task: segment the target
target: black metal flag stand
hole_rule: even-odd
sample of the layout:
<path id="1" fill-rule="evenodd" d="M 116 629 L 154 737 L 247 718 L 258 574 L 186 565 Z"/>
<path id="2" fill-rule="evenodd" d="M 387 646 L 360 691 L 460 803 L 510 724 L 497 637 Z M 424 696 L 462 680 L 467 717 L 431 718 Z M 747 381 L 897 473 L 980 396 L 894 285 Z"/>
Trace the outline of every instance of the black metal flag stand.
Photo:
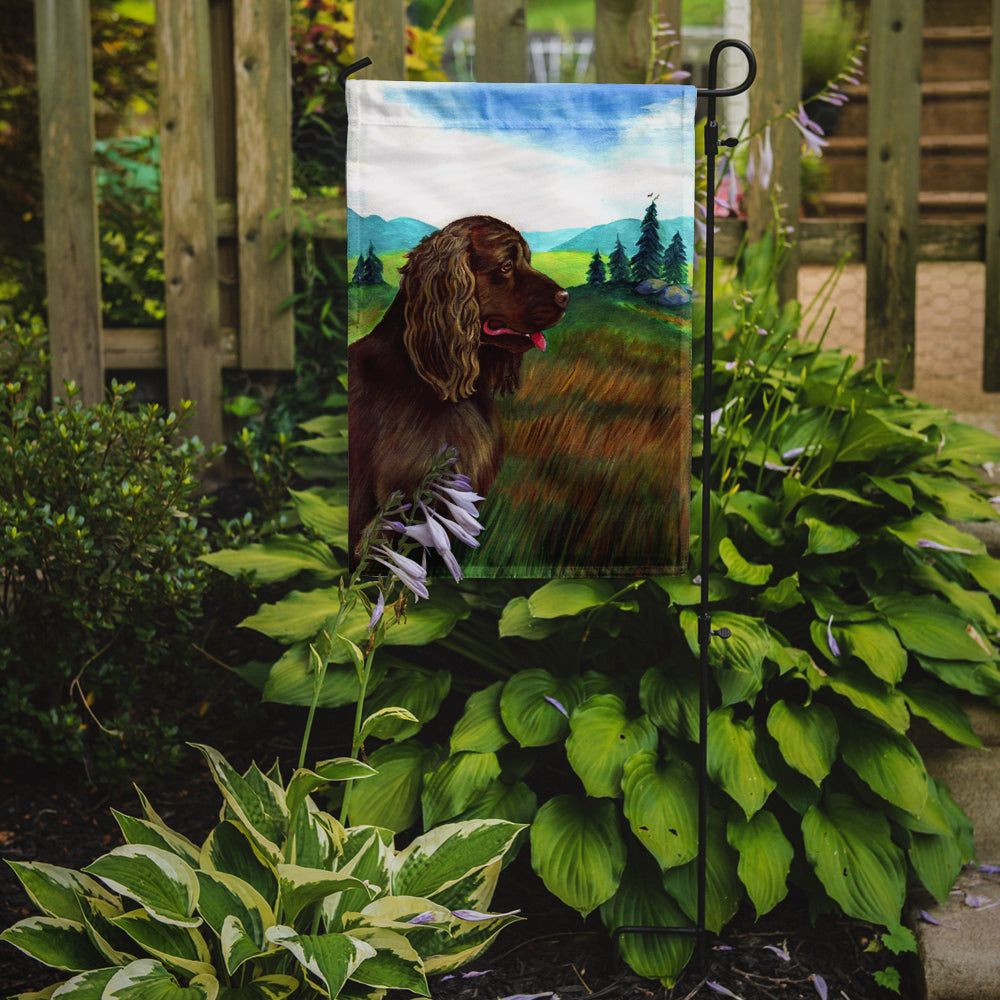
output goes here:
<path id="1" fill-rule="evenodd" d="M 735 146 L 739 140 L 733 137 L 720 140 L 716 111 L 717 98 L 736 96 L 748 90 L 756 76 L 756 58 L 749 45 L 741 40 L 723 39 L 714 46 L 709 59 L 708 88 L 698 88 L 697 95 L 707 99 L 707 119 L 704 128 L 704 140 L 707 169 L 705 260 L 705 289 L 703 422 L 700 599 L 698 637 L 700 650 L 698 851 L 697 864 L 697 919 L 694 927 L 622 926 L 613 931 L 613 939 L 617 943 L 623 934 L 693 934 L 697 936 L 698 961 L 702 971 L 706 966 L 707 817 L 708 813 L 707 726 L 710 674 L 709 649 L 712 637 L 728 638 L 729 629 L 712 630 L 709 600 L 711 499 L 708 484 L 711 473 L 711 429 L 714 258 L 715 200 L 715 168 L 720 146 Z M 747 74 L 742 84 L 729 88 L 717 88 L 718 58 L 726 48 L 736 48 L 744 53 L 748 64 Z M 371 64 L 371 59 L 365 57 L 341 70 L 337 81 L 343 87 L 347 77 Z"/>

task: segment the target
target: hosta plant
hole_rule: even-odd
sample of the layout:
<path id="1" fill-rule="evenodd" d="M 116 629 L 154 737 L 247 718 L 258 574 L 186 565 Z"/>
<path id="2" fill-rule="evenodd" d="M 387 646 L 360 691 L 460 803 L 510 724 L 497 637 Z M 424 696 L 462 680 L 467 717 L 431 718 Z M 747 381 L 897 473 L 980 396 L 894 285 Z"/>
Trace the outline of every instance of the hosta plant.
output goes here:
<path id="1" fill-rule="evenodd" d="M 330 782 L 369 779 L 374 770 L 353 758 L 339 758 L 297 770 L 285 784 L 276 767 L 265 773 L 254 765 L 241 775 L 215 750 L 201 746 L 224 802 L 220 820 L 200 846 L 167 826 L 141 794 L 142 819 L 115 813 L 126 841 L 79 872 L 43 863 L 10 863 L 40 913 L 6 929 L 1 938 L 69 978 L 44 993 L 24 995 L 86 1000 L 275 1000 L 286 997 L 381 998 L 391 988 L 429 997 L 427 975 L 453 969 L 476 957 L 517 914 L 487 913 L 502 862 L 522 827 L 500 820 L 446 824 L 397 850 L 391 831 L 373 826 L 346 827 L 317 807 L 311 795 Z"/>

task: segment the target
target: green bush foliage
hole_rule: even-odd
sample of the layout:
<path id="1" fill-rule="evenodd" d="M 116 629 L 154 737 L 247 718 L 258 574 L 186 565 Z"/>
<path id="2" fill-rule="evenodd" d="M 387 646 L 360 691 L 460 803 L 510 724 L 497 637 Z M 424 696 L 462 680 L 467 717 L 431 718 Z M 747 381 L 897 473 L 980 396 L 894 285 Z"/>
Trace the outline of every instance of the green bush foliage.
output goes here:
<path id="1" fill-rule="evenodd" d="M 193 498 L 209 454 L 201 443 L 185 434 L 187 405 L 168 415 L 155 406 L 130 408 L 130 386 L 113 384 L 105 402 L 84 407 L 72 384 L 50 410 L 39 405 L 45 394 L 45 360 L 40 323 L 0 323 L 0 601 L 0 671 L 3 677 L 0 734 L 5 759 L 63 764 L 84 758 L 93 776 L 115 772 L 141 759 L 176 754 L 176 730 L 156 713 L 156 681 L 167 684 L 190 664 L 189 639 L 197 623 L 208 574 L 197 558 L 207 550 L 206 532 L 197 519 L 205 503 Z"/>
<path id="2" fill-rule="evenodd" d="M 765 914 L 795 886 L 807 894 L 815 912 L 837 910 L 908 936 L 900 921 L 905 891 L 915 882 L 942 900 L 974 849 L 969 821 L 943 785 L 929 777 L 910 737 L 917 716 L 962 745 L 979 745 L 958 697 L 1000 695 L 1000 562 L 954 523 L 995 518 L 976 466 L 1000 459 L 1000 441 L 896 390 L 879 363 L 862 366 L 813 337 L 798 303 L 779 306 L 773 280 L 783 249 L 768 238 L 744 250 L 738 265 L 716 287 L 709 482 L 700 482 L 702 417 L 695 417 L 694 513 L 708 490 L 710 534 L 693 517 L 691 565 L 698 568 L 707 545 L 711 625 L 732 635 L 710 639 L 707 756 L 710 793 L 707 839 L 707 927 L 718 932 L 744 903 Z M 597 910 L 609 929 L 636 924 L 691 925 L 696 918 L 700 578 L 695 571 L 664 579 L 444 584 L 385 636 L 391 651 L 372 675 L 367 705 L 394 705 L 414 715 L 367 749 L 378 774 L 354 790 L 351 819 L 395 829 L 487 817 L 530 823 L 531 862 L 551 892 L 584 915 Z M 279 662 L 246 670 L 272 701 L 306 705 L 316 696 L 308 644 L 339 605 L 344 549 L 342 496 L 317 491 L 293 496 L 301 527 L 213 560 L 227 572 L 256 574 L 260 582 L 288 581 L 289 593 L 243 623 L 288 645 Z M 622 953 L 637 972 L 673 982 L 692 952 L 689 936 L 624 936 Z M 358 696 L 355 669 L 341 649 L 322 681 L 320 705 L 346 705 Z M 444 734 L 429 726 L 448 696 L 468 696 Z M 693 407 L 700 414 L 706 371 L 695 349 Z M 361 612 L 343 634 L 364 636 Z M 339 448 L 344 428 L 329 427 L 330 446 Z"/>
<path id="3" fill-rule="evenodd" d="M 311 795 L 332 782 L 369 780 L 373 769 L 353 758 L 338 758 L 297 770 L 285 785 L 276 766 L 265 774 L 254 764 L 242 775 L 211 747 L 201 746 L 225 803 L 220 820 L 200 846 L 165 824 L 142 794 L 143 819 L 115 813 L 126 842 L 79 872 L 45 863 L 11 862 L 12 868 L 40 912 L 6 929 L 0 938 L 52 968 L 73 975 L 59 986 L 59 995 L 69 997 L 164 997 L 239 1000 L 324 997 L 379 1000 L 390 988 L 429 997 L 427 975 L 453 970 L 476 958 L 517 914 L 487 912 L 503 861 L 522 828 L 503 821 L 448 824 L 397 849 L 390 831 L 370 826 L 346 827 L 316 805 Z"/>

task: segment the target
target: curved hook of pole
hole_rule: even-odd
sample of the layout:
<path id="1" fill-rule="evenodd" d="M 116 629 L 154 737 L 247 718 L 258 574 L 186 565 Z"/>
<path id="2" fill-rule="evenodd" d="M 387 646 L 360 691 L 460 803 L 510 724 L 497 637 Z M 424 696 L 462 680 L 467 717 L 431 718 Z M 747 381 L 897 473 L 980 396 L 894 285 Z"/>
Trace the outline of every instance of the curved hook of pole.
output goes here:
<path id="1" fill-rule="evenodd" d="M 337 82 L 341 89 L 345 89 L 347 78 L 356 72 L 372 64 L 372 60 L 367 56 L 345 67 L 338 73 Z"/>
<path id="2" fill-rule="evenodd" d="M 749 89 L 755 79 L 757 71 L 756 57 L 751 47 L 747 43 L 737 39 L 723 39 L 715 44 L 710 55 L 709 64 L 709 88 L 698 88 L 698 96 L 704 96 L 712 98 L 734 96 L 742 93 Z M 718 89 L 717 84 L 718 61 L 722 51 L 727 48 L 736 48 L 743 52 L 747 60 L 748 66 L 747 76 L 743 82 L 735 87 Z"/>

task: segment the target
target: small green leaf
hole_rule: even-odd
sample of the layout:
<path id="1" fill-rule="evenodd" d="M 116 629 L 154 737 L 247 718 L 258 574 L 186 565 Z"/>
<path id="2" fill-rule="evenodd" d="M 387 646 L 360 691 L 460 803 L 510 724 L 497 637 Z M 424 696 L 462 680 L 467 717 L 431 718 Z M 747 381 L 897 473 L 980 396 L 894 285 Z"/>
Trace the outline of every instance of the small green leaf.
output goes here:
<path id="1" fill-rule="evenodd" d="M 500 697 L 503 687 L 503 681 L 498 681 L 474 693 L 468 698 L 463 715 L 455 725 L 451 736 L 450 747 L 452 754 L 461 751 L 495 752 L 510 742 L 511 738 L 503 724 L 500 709 Z"/>
<path id="2" fill-rule="evenodd" d="M 657 726 L 676 739 L 691 741 L 697 741 L 699 730 L 699 678 L 692 661 L 679 660 L 672 664 L 669 673 L 658 667 L 651 667 L 643 675 L 640 681 L 639 696 L 640 705 Z"/>
<path id="3" fill-rule="evenodd" d="M 921 813 L 927 799 L 927 774 L 920 756 L 910 740 L 906 736 L 864 721 L 856 717 L 851 720 L 848 738 L 841 741 L 840 752 L 845 762 L 875 793 L 905 811 L 917 815 Z"/>
<path id="4" fill-rule="evenodd" d="M 605 604 L 617 593 L 618 588 L 610 581 L 598 580 L 556 579 L 548 582 L 528 598 L 529 609 L 533 618 L 548 619 L 579 614 Z"/>
<path id="5" fill-rule="evenodd" d="M 734 718 L 732 706 L 713 710 L 708 718 L 708 772 L 711 779 L 739 804 L 748 819 L 760 809 L 777 783 L 766 773 L 757 761 L 755 724 L 752 717 L 740 722 Z"/>
<path id="6" fill-rule="evenodd" d="M 805 706 L 779 699 L 773 705 L 767 717 L 767 729 L 779 745 L 784 760 L 792 767 L 809 778 L 818 786 L 831 770 L 836 756 L 839 734 L 835 717 L 829 708 L 817 702 L 813 702 Z"/>
<path id="7" fill-rule="evenodd" d="M 350 804 L 351 825 L 371 825 L 401 832 L 414 824 L 420 816 L 420 797 L 425 772 L 437 765 L 438 757 L 435 751 L 424 747 L 416 741 L 406 741 L 381 747 L 369 756 L 369 764 L 378 772 L 352 789 Z"/>
<path id="8" fill-rule="evenodd" d="M 430 828 L 444 821 L 453 819 L 473 804 L 500 774 L 500 766 L 494 753 L 461 752 L 452 755 L 436 770 L 426 776 L 422 797 L 424 828 Z"/>
<path id="9" fill-rule="evenodd" d="M 816 518 L 805 517 L 804 522 L 808 528 L 808 542 L 805 555 L 831 555 L 845 551 L 857 543 L 860 536 L 850 526 L 830 524 Z"/>
<path id="10" fill-rule="evenodd" d="M 773 813 L 762 809 L 749 819 L 737 817 L 730 821 L 727 828 L 727 838 L 730 846 L 739 852 L 737 872 L 755 908 L 758 919 L 776 906 L 788 893 L 787 881 L 795 851 L 786 837 Z"/>
<path id="11" fill-rule="evenodd" d="M 548 745 L 564 738 L 569 730 L 569 716 L 583 698 L 583 684 L 579 677 L 560 679 L 542 669 L 529 669 L 517 673 L 505 683 L 500 700 L 501 717 L 505 727 L 523 747 Z"/>
<path id="12" fill-rule="evenodd" d="M 321 580 L 332 579 L 346 572 L 346 568 L 340 565 L 327 544 L 295 536 L 273 535 L 266 542 L 249 544 L 237 549 L 222 550 L 201 556 L 201 560 L 232 576 L 249 575 L 256 584 L 269 584 L 289 579 L 300 573 L 308 573 Z"/>

